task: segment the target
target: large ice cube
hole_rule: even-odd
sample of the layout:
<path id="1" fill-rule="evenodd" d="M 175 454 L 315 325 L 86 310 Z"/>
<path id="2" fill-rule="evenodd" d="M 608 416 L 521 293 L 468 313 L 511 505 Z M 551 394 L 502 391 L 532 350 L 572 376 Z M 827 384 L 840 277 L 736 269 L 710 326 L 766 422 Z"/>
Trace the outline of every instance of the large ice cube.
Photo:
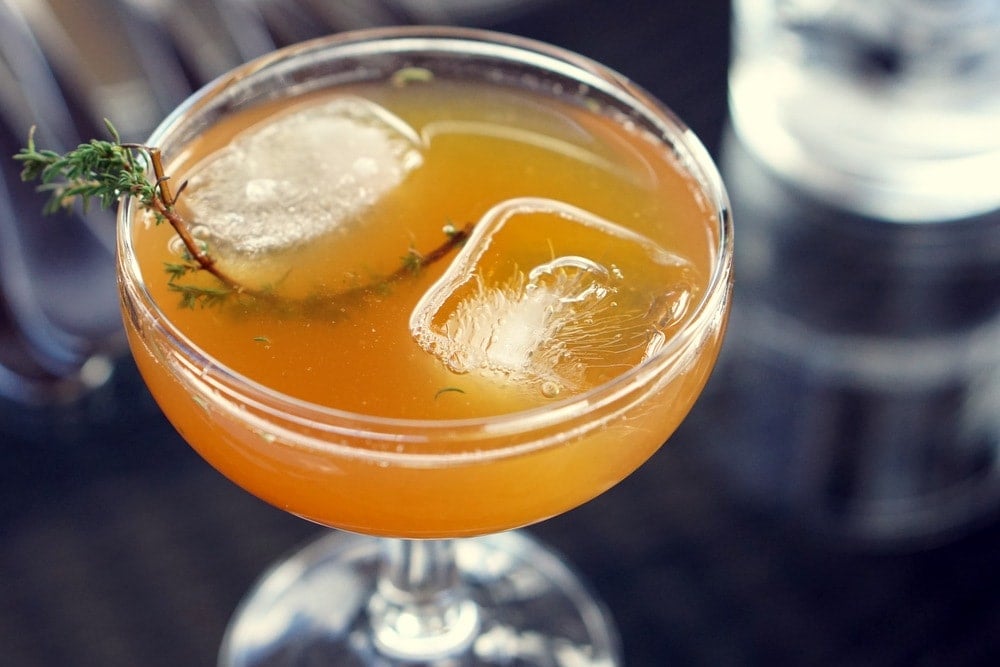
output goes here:
<path id="1" fill-rule="evenodd" d="M 420 345 L 457 373 L 478 373 L 533 387 L 549 396 L 593 386 L 627 370 L 656 351 L 687 310 L 695 286 L 692 264 L 643 236 L 583 210 L 555 201 L 533 197 L 509 200 L 491 209 L 477 224 L 466 244 L 442 277 L 422 297 L 410 317 L 411 333 Z"/>
<path id="2" fill-rule="evenodd" d="M 367 208 L 394 187 L 423 162 L 419 135 L 397 116 L 369 101 L 354 97 L 342 97 L 315 106 L 303 107 L 246 129 L 229 144 L 196 167 L 183 196 L 201 233 L 218 249 L 250 256 L 291 247 L 334 229 Z"/>

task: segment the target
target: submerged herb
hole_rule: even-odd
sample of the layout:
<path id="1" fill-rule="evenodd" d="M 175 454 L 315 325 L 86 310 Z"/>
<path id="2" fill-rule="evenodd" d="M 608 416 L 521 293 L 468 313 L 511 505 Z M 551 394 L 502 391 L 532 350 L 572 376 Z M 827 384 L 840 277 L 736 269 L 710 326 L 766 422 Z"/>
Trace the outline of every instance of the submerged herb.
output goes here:
<path id="1" fill-rule="evenodd" d="M 457 393 L 463 394 L 467 393 L 461 388 L 452 386 L 448 386 L 440 389 L 435 393 L 434 398 L 435 400 L 443 394 L 452 392 Z"/>
<path id="2" fill-rule="evenodd" d="M 391 81 L 392 85 L 396 87 L 402 87 L 416 83 L 427 83 L 433 81 L 434 77 L 434 73 L 430 70 L 425 68 L 414 66 L 401 68 L 392 74 Z"/>

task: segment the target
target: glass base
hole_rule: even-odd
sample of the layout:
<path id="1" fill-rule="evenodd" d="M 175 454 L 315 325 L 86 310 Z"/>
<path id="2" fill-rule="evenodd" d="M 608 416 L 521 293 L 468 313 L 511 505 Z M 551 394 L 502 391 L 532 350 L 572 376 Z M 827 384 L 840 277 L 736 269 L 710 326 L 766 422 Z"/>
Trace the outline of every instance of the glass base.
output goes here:
<path id="1" fill-rule="evenodd" d="M 327 667 L 424 665 L 442 667 L 501 665 L 508 667 L 614 667 L 621 664 L 617 634 L 604 608 L 557 555 L 518 531 L 455 541 L 457 567 L 473 607 L 469 622 L 479 625 L 459 651 L 446 656 L 410 660 L 390 657 L 378 648 L 369 623 L 368 610 L 376 585 L 382 551 L 378 538 L 335 532 L 322 537 L 270 570 L 239 607 L 225 635 L 219 662 L 220 667 Z"/>

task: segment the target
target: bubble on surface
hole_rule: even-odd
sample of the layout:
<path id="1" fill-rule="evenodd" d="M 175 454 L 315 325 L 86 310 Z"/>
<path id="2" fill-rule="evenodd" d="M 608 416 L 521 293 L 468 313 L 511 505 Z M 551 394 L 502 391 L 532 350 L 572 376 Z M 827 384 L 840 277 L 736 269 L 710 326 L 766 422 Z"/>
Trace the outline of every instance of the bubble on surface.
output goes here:
<path id="1" fill-rule="evenodd" d="M 495 206 L 480 220 L 462 250 L 442 277 L 424 294 L 411 315 L 410 328 L 416 341 L 454 372 L 491 375 L 507 381 L 535 386 L 545 397 L 554 398 L 568 391 L 579 391 L 621 373 L 638 364 L 662 347 L 669 330 L 683 318 L 691 301 L 691 264 L 645 237 L 588 212 L 557 201 L 535 198 L 518 198 Z"/>
<path id="2" fill-rule="evenodd" d="M 183 197 L 197 224 L 204 228 L 214 247 L 228 253 L 252 256 L 293 247 L 335 229 L 371 206 L 424 162 L 419 135 L 406 123 L 383 108 L 362 98 L 344 97 L 313 106 L 297 109 L 244 130 L 229 144 L 196 166 Z"/>

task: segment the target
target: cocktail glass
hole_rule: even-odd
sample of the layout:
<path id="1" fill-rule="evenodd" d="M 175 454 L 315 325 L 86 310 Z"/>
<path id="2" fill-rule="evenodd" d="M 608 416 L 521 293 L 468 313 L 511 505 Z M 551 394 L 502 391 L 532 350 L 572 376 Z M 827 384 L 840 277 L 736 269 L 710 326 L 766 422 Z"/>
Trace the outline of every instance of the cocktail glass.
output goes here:
<path id="1" fill-rule="evenodd" d="M 283 509 L 345 531 L 332 531 L 271 569 L 241 605 L 224 637 L 220 665 L 615 665 L 620 660 L 616 632 L 601 605 L 558 556 L 515 529 L 563 512 L 607 490 L 635 469 L 669 437 L 695 401 L 715 361 L 727 317 L 731 284 L 732 232 L 726 194 L 712 162 L 698 140 L 666 108 L 624 78 L 584 58 L 547 45 L 494 33 L 447 28 L 398 28 L 339 35 L 294 46 L 241 67 L 204 88 L 169 117 L 148 140 L 169 155 L 179 153 L 209 127 L 241 109 L 360 81 L 386 81 L 402 70 L 551 94 L 639 129 L 684 169 L 711 211 L 702 230 L 710 240 L 711 276 L 685 324 L 649 358 L 605 384 L 536 409 L 496 416 L 452 420 L 384 418 L 315 405 L 275 391 L 226 367 L 192 342 L 153 299 L 145 281 L 165 278 L 141 275 L 133 234 L 144 219 L 131 201 L 121 206 L 118 265 L 125 326 L 140 372 L 170 421 L 206 460 L 242 487 Z"/>

